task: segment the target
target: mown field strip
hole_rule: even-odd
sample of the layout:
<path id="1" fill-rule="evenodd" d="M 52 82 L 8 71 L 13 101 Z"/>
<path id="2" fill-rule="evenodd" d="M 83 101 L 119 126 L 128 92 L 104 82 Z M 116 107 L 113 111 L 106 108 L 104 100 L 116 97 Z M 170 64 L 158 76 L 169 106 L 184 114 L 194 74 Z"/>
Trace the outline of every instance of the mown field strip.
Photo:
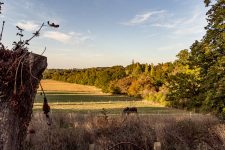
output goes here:
<path id="1" fill-rule="evenodd" d="M 53 103 L 49 103 L 50 106 L 53 112 L 74 112 L 87 113 L 91 112 L 100 113 L 102 112 L 103 108 L 110 114 L 120 114 L 125 107 L 137 107 L 139 113 L 147 113 L 156 114 L 160 113 L 163 114 L 172 113 L 176 114 L 181 113 L 187 113 L 184 111 L 178 110 L 164 107 L 160 105 L 147 102 L 143 101 L 139 101 L 129 102 L 122 101 L 118 102 L 82 102 L 84 103 L 76 102 L 70 102 L 72 103 L 65 102 Z M 37 111 L 41 111 L 43 103 L 35 103 L 34 106 L 34 110 Z"/>
<path id="2" fill-rule="evenodd" d="M 112 102 L 114 101 L 110 101 L 108 102 L 51 102 L 49 103 L 51 106 L 70 105 L 92 106 L 94 105 L 92 104 L 98 104 L 98 107 L 102 105 L 106 105 L 114 107 L 122 106 L 126 105 L 128 107 L 143 107 L 141 106 L 150 107 L 157 107 L 166 108 L 161 105 L 155 104 L 149 102 L 141 101 L 132 101 L 128 102 L 124 101 L 120 101 Z M 41 106 L 44 104 L 42 103 L 36 103 L 33 105 L 37 106 Z"/>

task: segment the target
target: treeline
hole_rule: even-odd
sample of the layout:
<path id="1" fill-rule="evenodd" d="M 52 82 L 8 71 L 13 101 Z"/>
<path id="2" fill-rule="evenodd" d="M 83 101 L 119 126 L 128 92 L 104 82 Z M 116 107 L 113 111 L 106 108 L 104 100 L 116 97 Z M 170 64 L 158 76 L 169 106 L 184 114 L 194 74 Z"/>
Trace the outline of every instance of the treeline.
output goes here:
<path id="1" fill-rule="evenodd" d="M 105 92 L 110 92 L 116 94 L 126 94 L 130 96 L 140 97 L 169 105 L 173 107 L 185 109 L 193 109 L 197 111 L 213 112 L 214 113 L 225 118 L 225 0 L 216 0 L 211 3 L 210 0 L 205 0 L 206 7 L 211 7 L 207 13 L 207 18 L 208 24 L 205 28 L 207 32 L 201 41 L 195 41 L 190 48 L 190 50 L 181 50 L 177 56 L 177 60 L 173 62 L 163 63 L 157 65 L 149 64 L 132 63 L 132 64 L 125 67 L 121 66 L 116 66 L 104 68 L 75 69 L 69 70 L 47 70 L 44 75 L 44 79 L 51 79 L 80 84 L 93 85 L 100 88 Z"/>
<path id="2" fill-rule="evenodd" d="M 44 75 L 44 79 L 50 79 L 68 82 L 73 83 L 88 85 L 92 85 L 101 88 L 103 92 L 106 92 L 116 94 L 125 94 L 131 96 L 146 98 L 152 97 L 156 93 L 162 97 L 165 95 L 157 93 L 164 92 L 165 94 L 166 90 L 165 83 L 167 82 L 168 78 L 172 73 L 174 69 L 173 63 L 158 64 L 155 67 L 152 63 L 151 65 L 147 64 L 133 63 L 125 67 L 121 66 L 117 66 L 101 68 L 77 69 L 66 70 L 62 69 L 49 69 L 45 71 Z M 165 101 L 158 98 L 156 101 Z"/>

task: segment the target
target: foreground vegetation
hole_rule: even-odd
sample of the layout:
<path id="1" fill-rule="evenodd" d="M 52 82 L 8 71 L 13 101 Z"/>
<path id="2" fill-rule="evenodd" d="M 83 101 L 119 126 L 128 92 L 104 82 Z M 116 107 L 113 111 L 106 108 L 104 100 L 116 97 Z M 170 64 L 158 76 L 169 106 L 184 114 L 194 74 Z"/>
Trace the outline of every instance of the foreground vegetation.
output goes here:
<path id="1" fill-rule="evenodd" d="M 101 88 L 103 92 L 109 92 L 119 94 L 123 94 L 136 97 L 140 97 L 165 104 L 177 108 L 188 109 L 198 111 L 211 112 L 221 117 L 225 118 L 225 72 L 224 74 L 225 66 L 225 58 L 224 54 L 225 50 L 225 27 L 224 23 L 225 19 L 225 12 L 224 10 L 225 0 L 215 0 L 212 4 L 210 0 L 205 0 L 206 7 L 211 7 L 207 13 L 208 24 L 205 28 L 207 32 L 201 41 L 195 41 L 190 48 L 190 50 L 181 50 L 174 62 L 162 63 L 157 65 L 151 64 L 143 64 L 132 62 L 132 64 L 125 67 L 121 66 L 117 66 L 102 68 L 76 69 L 66 70 L 61 70 L 51 69 L 46 71 L 43 78 L 57 80 L 80 84 L 91 85 Z"/>
<path id="2" fill-rule="evenodd" d="M 131 142 L 147 150 L 153 149 L 153 143 L 157 141 L 161 142 L 163 150 L 169 150 L 173 149 L 180 150 L 193 150 L 212 149 L 221 150 L 225 149 L 225 125 L 215 118 L 210 116 L 196 115 L 195 116 L 179 115 L 174 116 L 168 115 L 161 115 L 160 117 L 157 115 L 139 117 L 138 115 L 122 116 L 115 116 L 111 117 L 106 115 L 98 116 L 92 115 L 94 114 L 87 115 L 68 113 L 59 113 L 51 115 L 53 124 L 49 127 L 47 126 L 45 118 L 42 114 L 34 113 L 29 129 L 30 132 L 24 145 L 25 149 L 58 149 L 65 150 L 88 149 L 89 144 L 95 144 L 95 149 L 100 150 L 105 149 L 121 142 Z"/>

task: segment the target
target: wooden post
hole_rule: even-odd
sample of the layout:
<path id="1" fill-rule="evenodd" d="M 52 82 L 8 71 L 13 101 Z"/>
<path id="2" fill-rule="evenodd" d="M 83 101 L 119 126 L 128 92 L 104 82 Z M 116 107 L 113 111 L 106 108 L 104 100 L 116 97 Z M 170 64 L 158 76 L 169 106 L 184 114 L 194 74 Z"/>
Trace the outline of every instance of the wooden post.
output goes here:
<path id="1" fill-rule="evenodd" d="M 155 142 L 154 145 L 154 150 L 161 150 L 161 143 L 159 142 Z"/>
<path id="2" fill-rule="evenodd" d="M 22 149 L 22 145 L 25 138 L 26 138 L 27 128 L 31 119 L 32 111 L 34 100 L 37 90 L 39 83 L 42 77 L 42 73 L 43 73 L 47 66 L 47 58 L 36 54 L 30 53 L 26 51 L 15 52 L 7 50 L 0 50 L 0 70 L 3 70 L 3 72 L 0 71 L 0 150 L 18 150 Z M 4 57 L 7 55 L 8 58 Z M 12 79 L 9 77 L 13 77 Z"/>

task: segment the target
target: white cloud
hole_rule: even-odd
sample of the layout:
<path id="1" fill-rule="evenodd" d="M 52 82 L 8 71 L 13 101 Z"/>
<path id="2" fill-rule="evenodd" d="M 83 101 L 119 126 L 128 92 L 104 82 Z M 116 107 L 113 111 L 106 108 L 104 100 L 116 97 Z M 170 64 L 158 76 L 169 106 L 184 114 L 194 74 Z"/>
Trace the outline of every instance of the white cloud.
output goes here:
<path id="1" fill-rule="evenodd" d="M 192 16 L 189 18 L 183 19 L 183 20 L 179 25 L 178 23 L 178 27 L 174 32 L 174 34 L 179 35 L 188 35 L 199 34 L 199 33 L 203 34 L 205 31 L 204 27 L 205 27 L 207 23 L 205 19 L 204 14 L 202 14 L 198 12 L 194 12 Z"/>
<path id="2" fill-rule="evenodd" d="M 38 29 L 39 25 L 35 23 L 32 21 L 23 21 L 25 22 L 20 22 L 16 23 L 16 25 L 27 31 L 34 31 Z"/>
<path id="3" fill-rule="evenodd" d="M 165 24 L 158 23 L 154 24 L 151 26 L 159 27 L 172 28 L 176 27 L 176 24 L 167 24 L 169 23 Z"/>
<path id="4" fill-rule="evenodd" d="M 188 18 L 184 19 L 183 25 L 184 24 L 191 24 L 195 23 L 200 20 L 201 16 L 202 17 L 200 12 L 196 10 L 196 12 L 195 10 L 190 18 Z M 205 15 L 205 14 L 204 13 L 204 15 Z"/>
<path id="5" fill-rule="evenodd" d="M 173 34 L 176 35 L 192 35 L 201 33 L 201 34 L 205 32 L 204 27 L 207 23 L 205 18 L 205 14 L 200 11 L 200 10 L 196 8 L 194 11 L 189 14 L 189 16 L 181 18 L 177 18 L 176 16 L 167 14 L 164 18 L 160 20 L 156 20 L 156 22 L 152 23 L 151 26 L 162 28 L 164 28 L 171 29 Z"/>
<path id="6" fill-rule="evenodd" d="M 167 16 L 162 20 L 157 21 L 154 25 L 153 23 L 152 26 L 158 27 L 169 28 L 178 28 L 183 26 L 192 25 L 196 24 L 202 16 L 201 15 L 199 12 L 195 12 L 192 14 L 194 15 L 189 18 L 188 17 L 186 18 L 172 18 L 175 16 L 171 17 L 169 15 Z"/>
<path id="7" fill-rule="evenodd" d="M 72 35 L 56 31 L 46 31 L 43 36 L 47 38 L 55 40 L 63 43 L 67 43 L 71 40 L 72 36 Z"/>
<path id="8" fill-rule="evenodd" d="M 5 15 L 2 14 L 1 13 L 0 18 L 5 18 Z"/>
<path id="9" fill-rule="evenodd" d="M 86 35 L 82 33 L 73 32 L 73 40 L 74 44 L 77 44 L 78 45 L 90 40 L 92 40 L 91 36 L 89 35 L 90 34 Z"/>
<path id="10" fill-rule="evenodd" d="M 47 38 L 55 40 L 63 43 L 72 44 L 80 44 L 86 42 L 87 40 L 91 40 L 91 37 L 87 35 L 81 34 L 83 33 L 78 33 L 74 32 L 64 33 L 56 31 L 46 31 L 43 36 Z"/>
<path id="11" fill-rule="evenodd" d="M 143 24 L 149 21 L 152 16 L 155 15 L 162 14 L 166 12 L 163 10 L 160 11 L 154 11 L 144 12 L 146 13 L 136 15 L 134 18 L 126 22 L 122 23 L 124 25 L 129 26 L 133 26 Z"/>
<path id="12" fill-rule="evenodd" d="M 68 32 L 70 33 L 68 34 L 72 36 L 75 35 L 75 32 L 71 31 L 72 32 Z"/>

